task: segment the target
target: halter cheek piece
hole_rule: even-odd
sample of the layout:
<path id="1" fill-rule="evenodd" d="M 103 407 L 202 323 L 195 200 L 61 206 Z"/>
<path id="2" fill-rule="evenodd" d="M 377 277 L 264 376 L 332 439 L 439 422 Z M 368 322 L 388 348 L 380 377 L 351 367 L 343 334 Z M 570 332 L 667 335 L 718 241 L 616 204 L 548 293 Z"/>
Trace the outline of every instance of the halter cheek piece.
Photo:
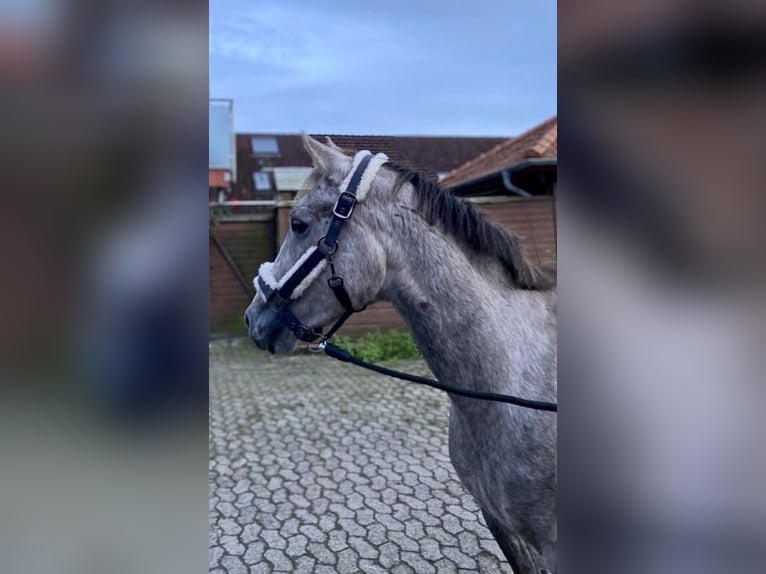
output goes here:
<path id="1" fill-rule="evenodd" d="M 345 287 L 343 277 L 337 274 L 334 267 L 333 256 L 339 247 L 338 239 L 345 224 L 351 216 L 357 203 L 364 200 L 379 169 L 388 159 L 385 154 L 372 155 L 369 151 L 364 150 L 357 153 L 354 157 L 351 170 L 340 186 L 340 192 L 333 209 L 333 218 L 326 233 L 316 246 L 310 247 L 278 281 L 273 274 L 273 262 L 262 263 L 254 282 L 256 289 L 262 293 L 268 305 L 277 312 L 277 320 L 286 326 L 301 341 L 312 342 L 323 336 L 320 328 L 311 328 L 306 326 L 292 313 L 290 306 L 293 301 L 299 298 L 318 277 L 329 262 L 331 274 L 327 284 L 344 309 L 344 313 L 323 338 L 329 339 L 353 313 L 357 312 Z"/>

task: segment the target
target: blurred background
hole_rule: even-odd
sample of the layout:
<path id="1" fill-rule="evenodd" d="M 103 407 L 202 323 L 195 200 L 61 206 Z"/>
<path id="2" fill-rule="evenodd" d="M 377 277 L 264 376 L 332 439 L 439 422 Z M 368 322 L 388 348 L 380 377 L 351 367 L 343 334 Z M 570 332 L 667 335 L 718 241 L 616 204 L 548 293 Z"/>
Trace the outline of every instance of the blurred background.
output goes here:
<path id="1" fill-rule="evenodd" d="M 0 348 L 3 397 L 0 401 L 0 441 L 3 462 L 0 473 L 0 555 L 8 572 L 203 572 L 206 562 L 206 524 L 207 284 L 205 201 L 192 200 L 204 185 L 204 156 L 207 145 L 207 5 L 202 3 L 55 0 L 13 1 L 0 5 L 0 182 L 4 193 L 1 220 L 4 267 Z"/>
<path id="2" fill-rule="evenodd" d="M 766 40 L 763 2 L 603 2 L 595 0 L 559 6 L 559 106 L 561 126 L 558 230 L 560 294 L 560 466 L 561 564 L 583 572 L 764 572 L 766 508 L 766 466 L 763 455 L 764 335 L 764 128 L 766 124 Z"/>

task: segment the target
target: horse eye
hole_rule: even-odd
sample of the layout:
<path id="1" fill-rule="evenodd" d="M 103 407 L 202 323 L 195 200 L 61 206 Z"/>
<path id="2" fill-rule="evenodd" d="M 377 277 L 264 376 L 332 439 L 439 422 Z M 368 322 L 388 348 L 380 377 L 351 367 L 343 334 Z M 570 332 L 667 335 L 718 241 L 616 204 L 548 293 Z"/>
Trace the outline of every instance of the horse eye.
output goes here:
<path id="1" fill-rule="evenodd" d="M 301 234 L 305 232 L 308 228 L 308 223 L 296 218 L 291 218 L 291 230 L 297 234 Z"/>

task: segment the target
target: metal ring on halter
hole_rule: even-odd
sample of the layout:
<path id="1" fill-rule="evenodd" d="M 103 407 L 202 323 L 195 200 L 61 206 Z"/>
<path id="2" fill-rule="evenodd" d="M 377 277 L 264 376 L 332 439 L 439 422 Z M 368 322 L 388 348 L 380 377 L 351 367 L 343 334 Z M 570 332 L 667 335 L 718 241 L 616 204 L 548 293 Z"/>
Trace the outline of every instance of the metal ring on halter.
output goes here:
<path id="1" fill-rule="evenodd" d="M 326 254 L 327 257 L 331 257 L 336 253 L 338 248 L 339 242 L 336 240 L 333 246 L 331 251 Z M 318 246 L 322 244 L 327 237 L 326 235 L 319 239 L 317 243 Z"/>
<path id="2" fill-rule="evenodd" d="M 316 343 L 307 343 L 307 348 L 309 352 L 317 354 L 324 352 L 325 348 L 327 344 L 327 337 L 323 337 Z"/>

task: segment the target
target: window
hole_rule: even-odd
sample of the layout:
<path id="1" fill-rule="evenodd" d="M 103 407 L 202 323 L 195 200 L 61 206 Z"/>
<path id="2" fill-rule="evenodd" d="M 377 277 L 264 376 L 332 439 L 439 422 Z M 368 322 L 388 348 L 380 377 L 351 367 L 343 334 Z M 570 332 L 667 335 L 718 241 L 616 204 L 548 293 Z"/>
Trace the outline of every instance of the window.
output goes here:
<path id="1" fill-rule="evenodd" d="M 279 155 L 279 146 L 275 137 L 271 136 L 253 136 L 251 139 L 251 147 L 254 154 L 259 155 Z"/>
<path id="2" fill-rule="evenodd" d="M 271 181 L 269 173 L 265 172 L 253 172 L 253 178 L 254 186 L 256 191 L 271 191 Z"/>

